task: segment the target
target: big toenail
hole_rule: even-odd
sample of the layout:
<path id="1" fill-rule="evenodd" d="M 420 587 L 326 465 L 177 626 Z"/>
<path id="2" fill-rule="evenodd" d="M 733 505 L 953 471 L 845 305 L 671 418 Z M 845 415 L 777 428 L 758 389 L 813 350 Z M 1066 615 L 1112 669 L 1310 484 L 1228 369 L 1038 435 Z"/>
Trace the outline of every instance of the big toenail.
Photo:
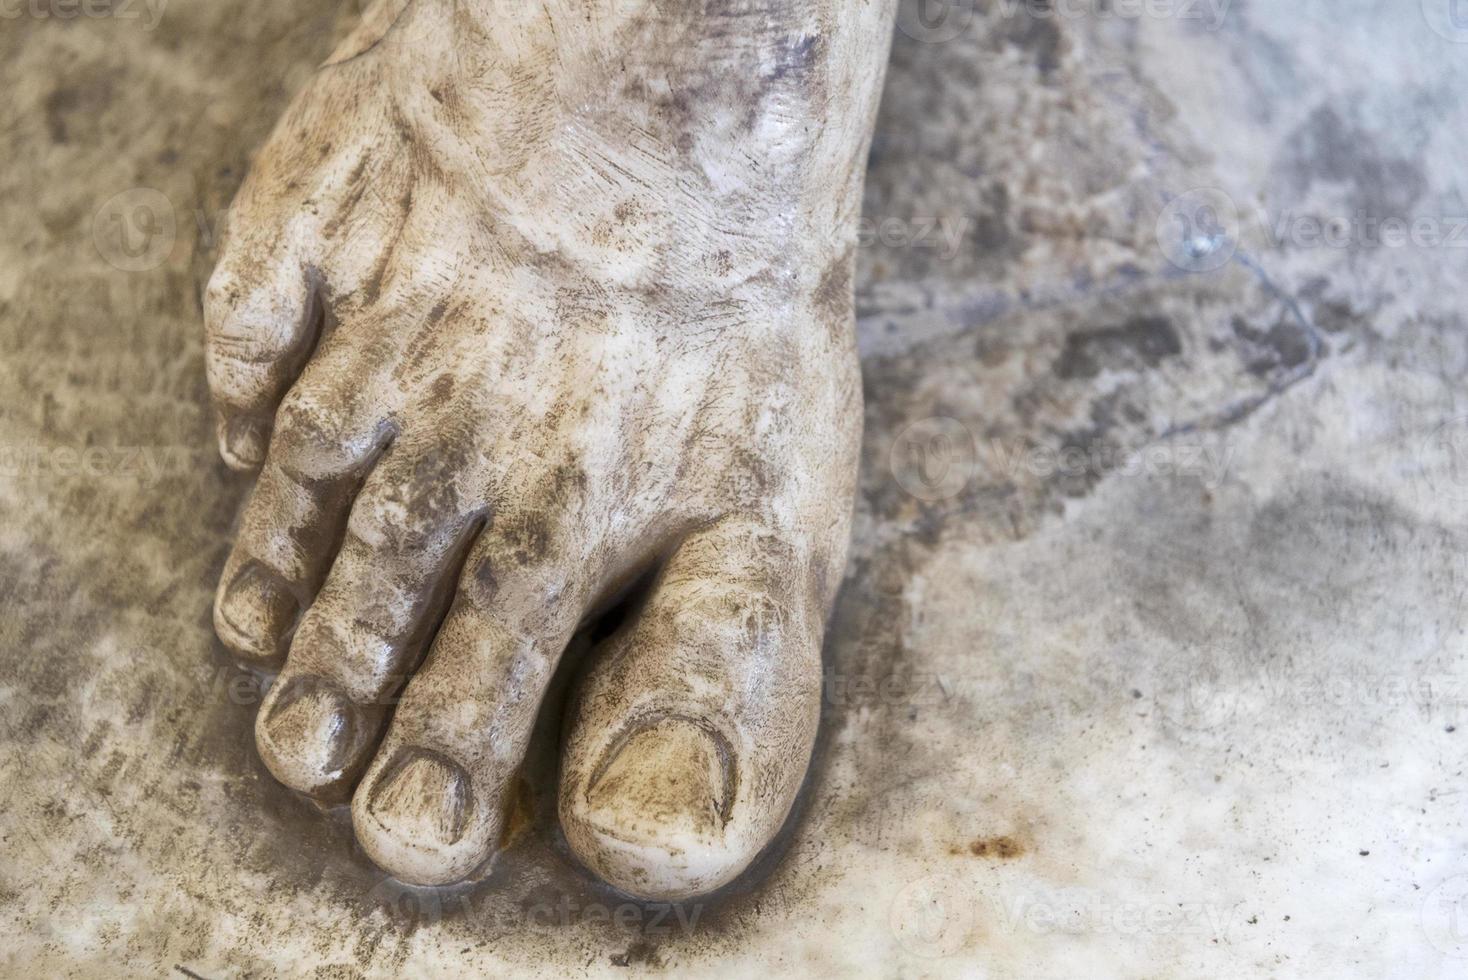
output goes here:
<path id="1" fill-rule="evenodd" d="M 404 841 L 429 840 L 443 846 L 455 844 L 463 834 L 472 802 L 469 779 L 461 767 L 438 754 L 419 749 L 400 750 L 370 793 L 369 810 L 385 830 Z"/>
<path id="2" fill-rule="evenodd" d="M 274 574 L 252 563 L 246 566 L 235 578 L 228 588 L 220 608 L 221 616 L 233 635 L 229 637 L 232 646 L 261 657 L 273 657 L 282 651 L 299 611 L 297 600 Z"/>
<path id="3" fill-rule="evenodd" d="M 268 753 L 273 764 L 292 771 L 282 774 L 291 785 L 314 784 L 337 776 L 354 755 L 361 726 L 351 702 L 331 684 L 316 678 L 304 677 L 292 680 L 271 693 L 265 706 L 264 734 L 270 743 Z"/>
<path id="4" fill-rule="evenodd" d="M 588 780 L 585 797 L 594 823 L 615 825 L 623 833 L 638 834 L 640 830 L 654 835 L 670 823 L 683 824 L 686 829 L 709 835 L 717 834 L 728 821 L 735 793 L 736 766 L 727 738 L 710 727 L 683 716 L 667 715 L 632 724 L 608 749 Z"/>

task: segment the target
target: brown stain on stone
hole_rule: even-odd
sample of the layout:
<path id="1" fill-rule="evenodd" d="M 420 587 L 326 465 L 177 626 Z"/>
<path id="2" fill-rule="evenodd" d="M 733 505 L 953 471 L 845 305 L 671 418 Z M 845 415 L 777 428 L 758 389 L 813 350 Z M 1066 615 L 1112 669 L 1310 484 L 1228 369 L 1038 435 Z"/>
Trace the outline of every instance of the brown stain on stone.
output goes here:
<path id="1" fill-rule="evenodd" d="M 976 857 L 1003 860 L 1015 859 L 1024 855 L 1028 850 L 1020 840 L 1013 836 L 1002 835 L 991 837 L 980 837 L 973 840 L 966 845 L 955 845 L 949 849 L 951 855 L 970 855 Z"/>

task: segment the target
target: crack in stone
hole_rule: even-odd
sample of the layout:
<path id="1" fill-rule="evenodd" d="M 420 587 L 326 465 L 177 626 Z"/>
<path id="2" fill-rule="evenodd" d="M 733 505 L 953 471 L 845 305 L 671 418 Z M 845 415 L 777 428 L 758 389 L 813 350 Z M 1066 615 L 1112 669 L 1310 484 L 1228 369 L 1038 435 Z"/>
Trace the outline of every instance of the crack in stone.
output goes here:
<path id="1" fill-rule="evenodd" d="M 1257 278 L 1267 292 L 1282 303 L 1305 334 L 1310 349 L 1307 358 L 1281 377 L 1268 384 L 1263 392 L 1240 400 L 1208 416 L 1170 427 L 1141 448 L 1159 444 L 1177 436 L 1202 431 L 1221 431 L 1243 421 L 1314 373 L 1321 360 L 1324 340 L 1316 326 L 1305 316 L 1296 299 L 1279 286 L 1254 259 L 1239 251 L 1232 258 Z"/>

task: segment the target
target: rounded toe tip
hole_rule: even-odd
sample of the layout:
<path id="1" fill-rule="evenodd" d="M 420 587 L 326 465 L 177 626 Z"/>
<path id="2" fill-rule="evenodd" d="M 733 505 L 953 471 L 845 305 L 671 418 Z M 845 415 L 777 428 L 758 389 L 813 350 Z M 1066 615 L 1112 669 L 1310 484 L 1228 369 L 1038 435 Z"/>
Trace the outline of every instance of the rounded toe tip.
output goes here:
<path id="1" fill-rule="evenodd" d="M 358 841 L 376 865 L 405 883 L 428 886 L 453 884 L 469 877 L 488 860 L 494 831 L 478 813 L 469 777 L 459 765 L 441 755 L 423 750 L 406 749 L 367 777 L 352 801 L 352 819 Z"/>
<path id="2" fill-rule="evenodd" d="M 617 739 L 585 777 L 563 785 L 560 806 L 561 825 L 574 852 L 587 868 L 621 892 L 644 900 L 675 901 L 706 894 L 730 882 L 747 868 L 759 851 L 734 811 L 737 778 L 730 743 L 713 729 L 685 718 L 666 716 L 635 727 Z"/>
<path id="3" fill-rule="evenodd" d="M 356 770 L 366 726 L 360 710 L 331 684 L 311 678 L 297 678 L 274 685 L 262 704 L 255 727 L 257 749 L 267 768 L 281 783 L 324 802 L 342 802 Z"/>
<path id="4" fill-rule="evenodd" d="M 300 604 L 292 593 L 271 575 L 252 563 L 247 563 L 217 596 L 213 611 L 215 633 L 223 644 L 241 664 L 253 669 L 276 670 L 283 664 L 291 635 L 300 612 Z"/>

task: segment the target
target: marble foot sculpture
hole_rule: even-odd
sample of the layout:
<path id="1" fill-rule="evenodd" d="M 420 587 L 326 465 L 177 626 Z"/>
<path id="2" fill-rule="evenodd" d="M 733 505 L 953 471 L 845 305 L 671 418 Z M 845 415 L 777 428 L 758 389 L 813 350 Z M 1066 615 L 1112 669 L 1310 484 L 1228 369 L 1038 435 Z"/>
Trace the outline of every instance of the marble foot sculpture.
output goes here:
<path id="1" fill-rule="evenodd" d="M 257 716 L 257 749 L 280 782 L 326 802 L 349 802 L 359 842 L 380 866 L 408 883 L 444 884 L 480 874 L 502 841 L 507 802 L 550 677 L 572 635 L 637 580 L 648 581 L 644 599 L 593 653 L 573 690 L 561 753 L 558 813 L 571 848 L 592 872 L 633 896 L 670 900 L 708 892 L 739 876 L 785 821 L 807 769 L 820 714 L 823 625 L 844 570 L 862 419 L 851 279 L 863 173 L 889 42 L 892 0 L 546 0 L 383 0 L 300 93 L 257 158 L 232 207 L 228 237 L 206 291 L 207 362 L 222 455 L 232 468 L 259 469 L 213 610 L 219 637 L 244 663 L 279 674 Z"/>

